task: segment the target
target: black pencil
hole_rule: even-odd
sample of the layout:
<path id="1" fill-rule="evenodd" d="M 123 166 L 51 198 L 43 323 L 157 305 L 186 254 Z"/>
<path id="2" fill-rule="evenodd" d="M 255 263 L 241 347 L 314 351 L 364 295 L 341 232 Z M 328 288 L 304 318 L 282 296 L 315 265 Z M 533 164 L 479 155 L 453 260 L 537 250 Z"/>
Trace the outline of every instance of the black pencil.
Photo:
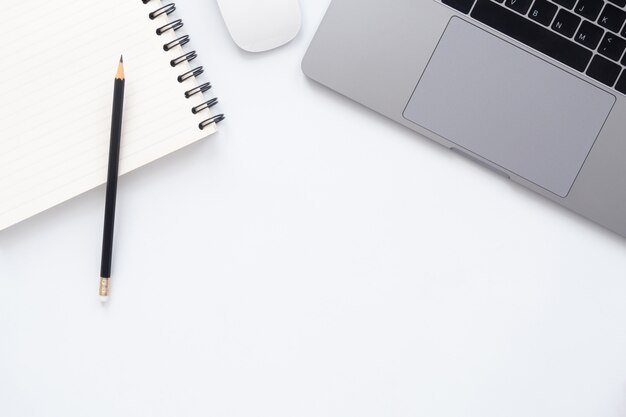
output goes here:
<path id="1" fill-rule="evenodd" d="M 123 106 L 125 81 L 122 56 L 120 58 L 114 83 L 111 131 L 108 166 L 103 237 L 100 280 L 99 294 L 102 301 L 107 301 L 109 293 L 109 281 L 111 272 L 115 211 L 120 150 Z"/>

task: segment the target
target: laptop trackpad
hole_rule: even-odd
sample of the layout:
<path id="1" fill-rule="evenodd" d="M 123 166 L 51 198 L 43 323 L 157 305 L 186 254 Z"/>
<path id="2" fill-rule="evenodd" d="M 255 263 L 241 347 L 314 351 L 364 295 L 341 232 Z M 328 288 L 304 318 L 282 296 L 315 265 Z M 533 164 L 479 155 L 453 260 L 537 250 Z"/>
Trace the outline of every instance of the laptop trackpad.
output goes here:
<path id="1" fill-rule="evenodd" d="M 615 101 L 614 96 L 493 35 L 458 18 L 452 18 L 404 113 L 404 117 L 469 151 L 534 183 L 562 197 L 567 195 Z"/>

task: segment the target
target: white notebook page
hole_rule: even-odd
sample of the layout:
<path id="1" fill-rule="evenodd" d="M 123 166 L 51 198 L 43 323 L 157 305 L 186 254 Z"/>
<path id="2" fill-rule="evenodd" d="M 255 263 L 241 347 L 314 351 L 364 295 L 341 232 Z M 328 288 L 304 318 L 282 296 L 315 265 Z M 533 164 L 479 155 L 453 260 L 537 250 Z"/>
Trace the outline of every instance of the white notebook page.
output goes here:
<path id="1" fill-rule="evenodd" d="M 81 0 L 35 1 L 15 1 L 3 6 L 2 19 L 5 33 L 10 34 L 0 46 L 3 58 L 0 68 L 0 230 L 86 191 L 105 182 L 109 147 L 113 82 L 119 57 L 123 53 L 126 81 L 120 167 L 121 175 L 213 133 L 214 125 L 199 130 L 198 124 L 211 116 L 208 109 L 194 116 L 190 108 L 203 102 L 202 93 L 186 99 L 183 92 L 198 85 L 193 77 L 181 84 L 176 77 L 192 68 L 187 62 L 172 68 L 169 61 L 187 52 L 178 47 L 166 53 L 162 45 L 183 34 L 169 31 L 160 36 L 155 35 L 156 29 L 172 20 L 163 15 L 153 21 L 147 17 L 150 12 L 162 6 L 161 1 L 153 0 L 146 4 L 139 0 L 110 0 L 95 2 Z"/>

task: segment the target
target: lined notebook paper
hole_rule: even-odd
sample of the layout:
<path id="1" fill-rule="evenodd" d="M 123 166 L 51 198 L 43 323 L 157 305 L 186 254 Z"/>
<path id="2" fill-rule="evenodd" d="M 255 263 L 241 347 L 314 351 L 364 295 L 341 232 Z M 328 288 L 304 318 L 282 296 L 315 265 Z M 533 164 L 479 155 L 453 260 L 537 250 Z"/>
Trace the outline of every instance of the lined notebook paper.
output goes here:
<path id="1" fill-rule="evenodd" d="M 79 0 L 61 0 L 45 2 L 16 1 L 2 6 L 4 32 L 11 34 L 10 40 L 0 46 L 4 59 L 0 71 L 0 230 L 104 183 L 106 179 L 114 75 L 119 57 L 123 53 L 126 81 L 120 170 L 123 174 L 209 135 L 216 130 L 213 123 L 201 130 L 198 124 L 211 117 L 208 108 L 194 115 L 191 108 L 205 102 L 202 92 L 186 98 L 184 92 L 198 86 L 194 76 L 180 84 L 176 78 L 192 68 L 186 61 L 175 67 L 170 66 L 170 60 L 186 53 L 179 45 L 166 52 L 162 46 L 183 34 L 170 30 L 157 37 L 156 29 L 173 20 L 164 14 L 151 21 L 149 13 L 163 6 L 159 0 L 153 0 L 145 4 L 140 0 L 110 0 L 98 2 Z"/>

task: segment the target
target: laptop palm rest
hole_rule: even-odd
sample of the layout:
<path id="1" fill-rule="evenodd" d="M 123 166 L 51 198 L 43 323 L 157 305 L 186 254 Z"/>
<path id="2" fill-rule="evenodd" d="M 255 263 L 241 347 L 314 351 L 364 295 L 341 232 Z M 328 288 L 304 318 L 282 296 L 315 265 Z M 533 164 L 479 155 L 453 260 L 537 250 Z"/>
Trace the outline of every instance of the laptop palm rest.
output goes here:
<path id="1" fill-rule="evenodd" d="M 413 94 L 404 112 L 405 118 L 456 144 L 458 148 L 482 158 L 562 197 L 567 195 L 615 102 L 614 96 L 569 73 L 475 26 L 455 17 L 451 20 Z"/>

